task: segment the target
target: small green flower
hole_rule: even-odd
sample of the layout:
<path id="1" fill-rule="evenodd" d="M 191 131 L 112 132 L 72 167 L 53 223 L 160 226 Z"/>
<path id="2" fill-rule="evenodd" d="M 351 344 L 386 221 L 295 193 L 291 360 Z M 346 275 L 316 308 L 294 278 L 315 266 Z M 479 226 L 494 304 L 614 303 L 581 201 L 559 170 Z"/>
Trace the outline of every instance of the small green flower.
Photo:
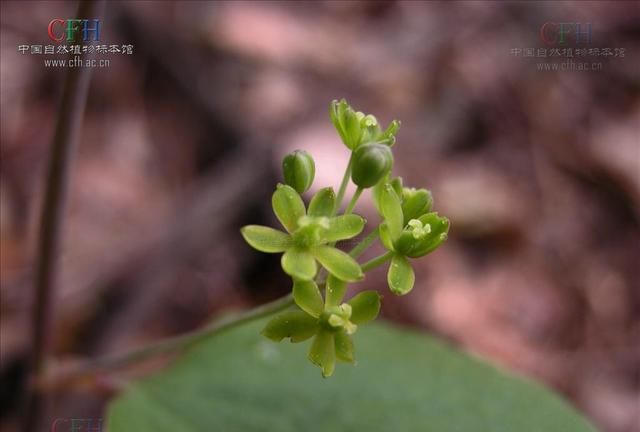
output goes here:
<path id="1" fill-rule="evenodd" d="M 324 303 L 322 295 L 316 283 L 312 281 L 294 281 L 293 293 L 295 301 L 301 310 L 287 311 L 275 317 L 268 322 L 261 334 L 272 340 L 278 342 L 287 337 L 294 343 L 313 338 L 308 354 L 310 361 L 321 368 L 323 377 L 330 377 L 334 372 L 336 360 L 354 364 L 353 343 L 351 336 L 356 332 L 358 326 L 376 318 L 380 309 L 380 295 L 374 291 L 361 292 L 346 303 L 341 303 L 346 287 L 345 282 L 330 276 L 327 281 L 327 291 Z"/>
<path id="2" fill-rule="evenodd" d="M 317 272 L 317 261 L 330 272 L 329 273 L 344 281 L 356 281 L 363 278 L 363 273 L 358 263 L 346 253 L 329 245 L 341 240 L 353 238 L 361 232 L 365 224 L 364 218 L 355 214 L 343 215 L 331 217 L 335 202 L 335 194 L 332 188 L 321 189 L 312 199 L 307 212 L 301 197 L 291 186 L 279 184 L 272 197 L 272 205 L 274 213 L 287 232 L 259 225 L 249 225 L 242 228 L 241 232 L 245 240 L 257 250 L 268 253 L 283 253 L 281 264 L 284 271 L 296 280 L 308 281 L 314 278 Z"/>
<path id="3" fill-rule="evenodd" d="M 434 250 L 447 239 L 448 230 L 450 225 L 448 219 L 441 217 L 436 213 L 426 213 L 404 224 L 405 219 L 400 199 L 391 184 L 387 184 L 381 187 L 377 200 L 380 212 L 384 218 L 384 222 L 380 226 L 380 238 L 386 249 L 392 252 L 391 262 L 388 272 L 387 279 L 390 290 L 395 294 L 400 295 L 406 294 L 412 290 L 415 280 L 415 275 L 408 258 L 416 258 L 426 255 Z M 422 209 L 426 206 L 416 206 Z"/>
<path id="4" fill-rule="evenodd" d="M 395 142 L 395 136 L 400 126 L 400 122 L 395 120 L 390 123 L 386 130 L 382 130 L 376 118 L 372 115 L 353 110 L 354 109 L 343 99 L 339 101 L 333 100 L 330 106 L 330 118 L 345 145 L 351 150 L 354 151 L 362 144 L 376 143 L 385 144 L 391 147 Z"/>

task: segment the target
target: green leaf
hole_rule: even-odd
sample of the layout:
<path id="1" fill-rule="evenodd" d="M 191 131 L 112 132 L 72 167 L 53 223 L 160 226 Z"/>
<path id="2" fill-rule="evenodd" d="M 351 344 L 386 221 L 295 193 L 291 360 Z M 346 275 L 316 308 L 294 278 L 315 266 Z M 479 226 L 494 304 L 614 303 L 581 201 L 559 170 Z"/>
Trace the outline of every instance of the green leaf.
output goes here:
<path id="1" fill-rule="evenodd" d="M 389 269 L 387 277 L 389 287 L 392 292 L 397 295 L 404 295 L 411 291 L 413 288 L 415 280 L 415 276 L 414 271 L 409 261 L 406 257 L 397 254 L 393 256 Z"/>
<path id="2" fill-rule="evenodd" d="M 342 330 L 334 334 L 335 344 L 335 350 L 337 359 L 346 362 L 350 363 L 354 363 L 354 356 L 353 351 L 354 351 L 352 338 L 343 330 Z"/>
<path id="3" fill-rule="evenodd" d="M 312 280 L 317 271 L 317 265 L 315 260 L 309 252 L 295 248 L 291 248 L 284 253 L 281 260 L 281 264 L 284 271 L 292 277 L 302 280 Z"/>
<path id="4" fill-rule="evenodd" d="M 562 398 L 529 379 L 511 375 L 474 357 L 468 356 L 429 335 L 426 331 L 409 331 L 378 321 L 360 327 L 354 336 L 358 366 L 341 365 L 331 379 L 323 380 L 315 367 L 307 360 L 302 346 L 295 344 L 275 344 L 258 335 L 264 321 L 246 325 L 202 341 L 156 375 L 129 384 L 109 405 L 105 414 L 105 429 L 114 432 L 209 432 L 213 431 L 282 432 L 365 432 L 596 432 L 595 428 Z"/>
<path id="5" fill-rule="evenodd" d="M 347 284 L 345 281 L 341 280 L 330 274 L 327 278 L 326 283 L 325 299 L 327 307 L 339 305 L 341 303 L 347 288 Z"/>
<path id="6" fill-rule="evenodd" d="M 334 242 L 352 238 L 361 233 L 366 223 L 365 219 L 358 215 L 354 214 L 347 215 L 341 215 L 330 219 L 329 228 L 325 235 L 325 237 L 328 242 Z"/>
<path id="7" fill-rule="evenodd" d="M 305 208 L 301 197 L 293 188 L 287 185 L 278 184 L 277 188 L 272 197 L 272 205 L 275 215 L 286 230 L 291 233 L 297 228 L 297 223 L 298 219 L 305 215 Z"/>
<path id="8" fill-rule="evenodd" d="M 350 282 L 360 280 L 364 276 L 359 264 L 354 259 L 344 252 L 332 247 L 324 245 L 326 246 L 318 246 L 312 249 L 311 251 L 314 257 L 332 274 L 339 279 Z"/>
<path id="9" fill-rule="evenodd" d="M 276 342 L 280 342 L 283 338 L 290 338 L 294 343 L 306 340 L 313 336 L 317 332 L 318 326 L 318 320 L 303 311 L 289 311 L 276 316 L 269 321 L 261 332 L 264 336 Z"/>
<path id="10" fill-rule="evenodd" d="M 309 205 L 308 214 L 309 216 L 318 217 L 330 217 L 335 206 L 336 196 L 333 188 L 329 187 L 319 190 L 313 197 Z"/>
<path id="11" fill-rule="evenodd" d="M 293 287 L 293 294 L 296 304 L 302 309 L 313 317 L 318 318 L 322 312 L 324 308 L 322 296 L 316 283 L 312 281 L 295 280 Z"/>
<path id="12" fill-rule="evenodd" d="M 320 330 L 316 335 L 309 350 L 308 357 L 311 362 L 322 368 L 322 377 L 329 377 L 334 373 L 336 357 L 334 335 L 326 330 Z"/>
<path id="13" fill-rule="evenodd" d="M 398 196 L 391 185 L 387 183 L 380 193 L 380 209 L 381 213 L 384 218 L 389 230 L 390 237 L 394 242 L 400 235 L 403 228 L 403 219 L 404 219 L 400 200 Z"/>
<path id="14" fill-rule="evenodd" d="M 355 324 L 362 324 L 374 320 L 378 315 L 381 305 L 381 296 L 375 291 L 363 291 L 355 296 L 348 302 L 352 308 L 352 314 L 349 320 Z"/>
<path id="15" fill-rule="evenodd" d="M 254 225 L 249 225 L 241 228 L 241 233 L 247 243 L 257 250 L 268 253 L 272 253 L 283 252 L 292 245 L 292 238 L 287 234 L 269 227 Z"/>

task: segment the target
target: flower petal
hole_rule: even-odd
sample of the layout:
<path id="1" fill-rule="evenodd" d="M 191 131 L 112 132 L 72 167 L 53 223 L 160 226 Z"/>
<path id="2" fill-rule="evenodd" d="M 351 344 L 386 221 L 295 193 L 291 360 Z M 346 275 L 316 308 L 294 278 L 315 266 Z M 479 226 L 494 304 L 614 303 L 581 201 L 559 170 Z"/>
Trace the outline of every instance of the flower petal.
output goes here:
<path id="1" fill-rule="evenodd" d="M 333 374 L 335 367 L 336 356 L 334 336 L 333 334 L 325 330 L 320 330 L 316 335 L 309 350 L 308 357 L 311 362 L 321 367 L 323 377 L 328 377 Z"/>
<path id="2" fill-rule="evenodd" d="M 335 206 L 336 196 L 333 188 L 329 187 L 320 190 L 314 195 L 309 205 L 308 212 L 308 216 L 319 217 L 330 217 Z"/>
<path id="3" fill-rule="evenodd" d="M 339 279 L 350 282 L 362 279 L 364 275 L 359 264 L 350 256 L 348 254 L 333 247 L 323 245 L 312 248 L 311 252 L 316 259 L 332 274 Z"/>
<path id="4" fill-rule="evenodd" d="M 292 277 L 303 280 L 312 280 L 317 271 L 317 265 L 315 260 L 311 254 L 304 250 L 301 250 L 297 248 L 291 248 L 284 253 L 281 260 L 281 264 L 284 271 Z"/>
<path id="5" fill-rule="evenodd" d="M 391 239 L 394 241 L 400 236 L 403 228 L 403 216 L 400 198 L 398 196 L 391 185 L 392 184 L 386 184 L 380 193 L 380 210 L 388 226 Z"/>
<path id="6" fill-rule="evenodd" d="M 305 215 L 305 208 L 301 197 L 293 188 L 287 185 L 278 184 L 277 188 L 272 197 L 272 205 L 275 215 L 286 230 L 291 233 L 297 228 L 297 222 L 299 218 Z"/>
<path id="7" fill-rule="evenodd" d="M 352 238 L 361 233 L 366 223 L 365 219 L 358 215 L 354 214 L 347 215 L 343 215 L 332 218 L 329 222 L 329 228 L 325 235 L 328 242 L 333 242 Z"/>
<path id="8" fill-rule="evenodd" d="M 306 313 L 300 310 L 285 312 L 271 319 L 262 330 L 261 334 L 270 339 L 276 342 L 280 342 L 283 338 L 290 338 L 293 343 L 304 341 L 316 334 L 318 327 L 318 320 Z"/>
<path id="9" fill-rule="evenodd" d="M 375 319 L 380 311 L 381 303 L 381 296 L 375 291 L 363 291 L 352 298 L 348 303 L 352 307 L 352 311 L 350 321 L 356 324 L 362 324 Z"/>
<path id="10" fill-rule="evenodd" d="M 339 279 L 332 275 L 327 276 L 326 284 L 325 299 L 327 307 L 334 306 L 338 306 L 341 302 L 343 298 L 346 291 L 347 285 L 345 281 Z"/>
<path id="11" fill-rule="evenodd" d="M 283 252 L 292 245 L 292 240 L 289 235 L 281 231 L 268 227 L 256 225 L 249 225 L 241 228 L 241 233 L 247 243 L 257 250 L 268 253 L 272 253 Z"/>
<path id="12" fill-rule="evenodd" d="M 397 254 L 393 256 L 389 269 L 387 278 L 389 287 L 392 292 L 397 295 L 404 295 L 411 291 L 414 285 L 415 279 L 414 271 L 408 259 L 404 256 Z"/>
<path id="13" fill-rule="evenodd" d="M 354 363 L 353 342 L 351 336 L 347 335 L 345 331 L 343 330 L 338 332 L 334 335 L 336 356 L 338 360 L 350 363 Z"/>
<path id="14" fill-rule="evenodd" d="M 305 281 L 301 280 L 295 280 L 293 287 L 293 296 L 295 301 L 298 306 L 310 315 L 318 319 L 324 308 L 323 305 L 323 299 L 319 289 L 315 282 L 308 280 Z"/>

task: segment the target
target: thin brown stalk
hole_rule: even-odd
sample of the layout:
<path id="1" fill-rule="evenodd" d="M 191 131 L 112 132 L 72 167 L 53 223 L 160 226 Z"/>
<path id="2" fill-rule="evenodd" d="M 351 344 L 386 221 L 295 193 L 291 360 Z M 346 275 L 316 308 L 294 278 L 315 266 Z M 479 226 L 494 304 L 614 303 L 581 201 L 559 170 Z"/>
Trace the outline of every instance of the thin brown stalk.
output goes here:
<path id="1" fill-rule="evenodd" d="M 85 107 L 90 79 L 90 68 L 79 67 L 67 69 L 58 119 L 53 137 L 50 156 L 45 181 L 44 200 L 40 219 L 35 280 L 35 295 L 32 319 L 32 348 L 30 354 L 30 370 L 33 383 L 44 376 L 52 342 L 53 309 L 59 248 L 70 168 Z M 31 386 L 24 409 L 22 431 L 27 432 L 44 430 L 48 401 L 47 395 L 36 386 Z M 99 17 L 104 4 L 103 0 L 90 0 L 79 3 L 77 18 L 95 19 Z"/>

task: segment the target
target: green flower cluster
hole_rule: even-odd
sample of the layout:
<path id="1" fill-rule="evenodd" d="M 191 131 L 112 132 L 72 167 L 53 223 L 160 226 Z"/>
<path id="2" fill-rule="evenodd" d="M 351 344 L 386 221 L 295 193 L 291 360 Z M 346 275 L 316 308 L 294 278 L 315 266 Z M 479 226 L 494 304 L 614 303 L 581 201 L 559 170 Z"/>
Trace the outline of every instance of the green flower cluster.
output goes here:
<path id="1" fill-rule="evenodd" d="M 320 189 L 311 199 L 307 209 L 301 195 L 311 187 L 315 174 L 315 163 L 307 152 L 297 150 L 284 157 L 283 164 L 284 184 L 278 184 L 272 198 L 272 209 L 285 231 L 257 225 L 244 226 L 241 231 L 244 238 L 255 249 L 268 253 L 282 253 L 281 264 L 283 269 L 293 280 L 293 297 L 296 307 L 270 319 L 263 331 L 264 336 L 277 342 L 288 337 L 292 343 L 313 339 L 308 354 L 310 361 L 319 366 L 325 378 L 333 374 L 337 360 L 354 363 L 353 336 L 358 326 L 376 318 L 380 310 L 381 298 L 376 291 L 364 291 L 344 302 L 348 283 L 362 280 L 366 271 L 390 261 L 387 278 L 390 291 L 398 296 L 410 292 L 415 282 L 415 275 L 409 259 L 419 258 L 433 251 L 447 239 L 449 220 L 431 211 L 433 203 L 429 190 L 404 187 L 400 177 L 390 178 L 394 162 L 391 148 L 395 142 L 400 123 L 395 120 L 383 131 L 374 116 L 355 111 L 344 100 L 331 102 L 330 117 L 343 142 L 351 152 L 351 157 L 337 195 L 331 187 Z M 356 237 L 363 231 L 367 220 L 352 212 L 361 193 L 368 188 L 372 188 L 372 196 L 383 221 L 348 253 L 335 247 L 336 243 Z M 362 264 L 357 263 L 357 259 L 378 237 L 388 252 Z M 358 188 L 343 213 L 338 215 L 350 179 Z"/>

